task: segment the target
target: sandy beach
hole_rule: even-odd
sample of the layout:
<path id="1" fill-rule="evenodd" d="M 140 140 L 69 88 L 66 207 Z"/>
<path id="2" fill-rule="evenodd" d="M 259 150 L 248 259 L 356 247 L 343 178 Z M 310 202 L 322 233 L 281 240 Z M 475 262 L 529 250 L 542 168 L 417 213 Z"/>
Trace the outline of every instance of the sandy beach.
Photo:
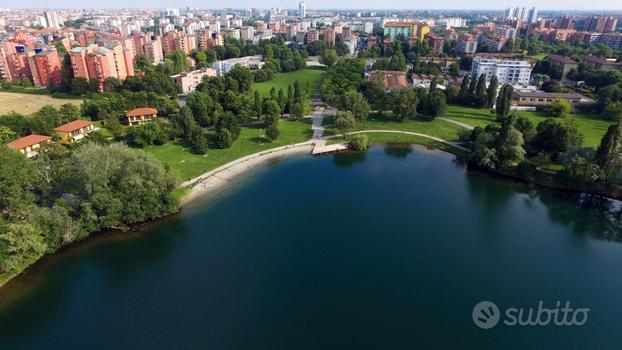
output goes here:
<path id="1" fill-rule="evenodd" d="M 182 198 L 180 205 L 182 210 L 194 207 L 197 204 L 214 196 L 239 183 L 250 176 L 255 170 L 267 164 L 276 158 L 281 158 L 303 154 L 310 154 L 314 144 L 310 141 L 306 142 L 284 146 L 256 153 L 236 160 L 223 165 L 200 176 L 182 183 L 181 186 L 189 188 L 189 192 Z"/>

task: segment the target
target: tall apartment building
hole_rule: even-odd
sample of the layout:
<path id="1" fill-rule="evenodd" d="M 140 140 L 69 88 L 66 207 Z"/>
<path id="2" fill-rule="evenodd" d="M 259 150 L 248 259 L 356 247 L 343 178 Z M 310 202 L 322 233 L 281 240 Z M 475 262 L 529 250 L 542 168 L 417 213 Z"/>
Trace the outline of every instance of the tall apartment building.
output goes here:
<path id="1" fill-rule="evenodd" d="M 574 24 L 575 22 L 573 17 L 569 16 L 559 16 L 555 21 L 555 25 L 553 26 L 557 29 L 572 29 L 574 28 Z"/>
<path id="2" fill-rule="evenodd" d="M 319 37 L 318 31 L 315 29 L 311 29 L 306 32 L 306 34 L 305 43 L 308 44 L 314 41 L 317 41 Z"/>
<path id="3" fill-rule="evenodd" d="M 306 5 L 304 1 L 301 1 L 299 4 L 299 18 L 301 18 L 302 19 L 306 17 Z"/>
<path id="4" fill-rule="evenodd" d="M 532 68 L 530 64 L 526 60 L 510 59 L 501 59 L 476 56 L 473 60 L 471 74 L 471 79 L 477 79 L 480 75 L 484 74 L 488 83 L 492 76 L 496 76 L 501 84 L 521 85 L 525 86 L 529 85 Z"/>
<path id="5" fill-rule="evenodd" d="M 121 43 L 115 42 L 107 42 L 102 47 L 95 45 L 90 45 L 86 47 L 77 47 L 72 49 L 69 53 L 72 64 L 73 73 L 75 77 L 82 77 L 90 81 L 96 79 L 99 83 L 99 90 L 103 92 L 104 84 L 104 80 L 109 77 L 113 77 L 123 81 L 129 76 L 134 74 L 133 65 L 132 61 L 133 57 L 129 49 L 124 49 Z"/>
<path id="6" fill-rule="evenodd" d="M 509 21 L 514 21 L 519 20 L 525 23 L 530 23 L 532 24 L 537 22 L 538 14 L 538 10 L 534 7 L 528 9 L 525 7 L 519 8 L 521 7 L 511 8 L 511 7 L 506 10 L 504 17 L 504 20 Z"/>
<path id="7" fill-rule="evenodd" d="M 60 74 L 61 60 L 56 49 L 51 47 L 41 48 L 29 48 L 23 45 L 12 42 L 3 42 L 0 48 L 0 78 L 11 81 L 26 78 L 32 81 L 33 85 L 37 87 L 46 87 L 51 84 L 56 85 L 60 83 Z"/>
<path id="8" fill-rule="evenodd" d="M 611 32 L 615 31 L 617 24 L 617 18 L 608 16 L 592 16 L 590 17 L 586 17 L 584 25 L 583 30 L 588 32 L 605 33 Z"/>
<path id="9" fill-rule="evenodd" d="M 324 38 L 325 43 L 326 41 L 327 47 L 334 47 L 335 43 L 335 30 L 331 28 L 327 28 L 323 30 Z"/>
<path id="10" fill-rule="evenodd" d="M 55 48 L 49 48 L 45 50 L 37 48 L 34 55 L 28 57 L 29 66 L 33 83 L 35 87 L 46 87 L 52 85 L 56 85 L 60 84 L 61 77 L 60 73 L 61 61 L 57 51 Z"/>
<path id="11" fill-rule="evenodd" d="M 164 60 L 161 37 L 153 34 L 148 36 L 143 46 L 144 50 L 144 55 L 148 57 L 151 61 L 155 63 L 159 63 Z"/>
<path id="12" fill-rule="evenodd" d="M 56 29 L 60 29 L 60 22 L 58 16 L 56 12 L 52 10 L 47 10 L 45 11 L 44 12 L 44 16 L 46 23 L 46 27 Z"/>

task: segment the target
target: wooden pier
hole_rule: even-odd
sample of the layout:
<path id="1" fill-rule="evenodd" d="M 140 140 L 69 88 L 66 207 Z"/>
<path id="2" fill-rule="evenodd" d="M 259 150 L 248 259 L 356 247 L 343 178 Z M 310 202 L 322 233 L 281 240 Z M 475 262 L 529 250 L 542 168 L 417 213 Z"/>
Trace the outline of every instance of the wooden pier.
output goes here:
<path id="1" fill-rule="evenodd" d="M 312 155 L 315 156 L 325 154 L 335 153 L 347 150 L 348 148 L 348 144 L 346 143 L 337 143 L 339 144 L 334 144 L 315 147 L 312 152 Z"/>

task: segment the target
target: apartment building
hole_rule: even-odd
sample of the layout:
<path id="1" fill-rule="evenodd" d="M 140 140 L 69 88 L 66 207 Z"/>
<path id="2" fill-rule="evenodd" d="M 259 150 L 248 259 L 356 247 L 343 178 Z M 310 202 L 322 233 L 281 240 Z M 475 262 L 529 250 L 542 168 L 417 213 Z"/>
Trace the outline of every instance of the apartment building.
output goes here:
<path id="1" fill-rule="evenodd" d="M 473 60 L 471 74 L 471 79 L 477 79 L 480 75 L 484 74 L 488 83 L 492 76 L 496 76 L 501 84 L 521 85 L 525 86 L 529 85 L 532 68 L 530 64 L 526 60 L 510 59 L 489 58 L 489 57 L 476 56 Z"/>

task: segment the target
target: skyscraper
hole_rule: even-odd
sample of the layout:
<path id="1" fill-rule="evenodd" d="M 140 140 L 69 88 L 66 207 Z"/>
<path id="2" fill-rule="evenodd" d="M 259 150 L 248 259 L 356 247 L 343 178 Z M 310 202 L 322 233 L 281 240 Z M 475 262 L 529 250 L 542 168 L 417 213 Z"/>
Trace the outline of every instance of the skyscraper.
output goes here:
<path id="1" fill-rule="evenodd" d="M 534 7 L 533 7 L 529 10 L 528 15 L 528 22 L 533 24 L 537 22 L 538 14 L 538 10 Z"/>
<path id="2" fill-rule="evenodd" d="M 44 12 L 44 17 L 47 23 L 47 27 L 51 28 L 58 29 L 60 28 L 60 24 L 56 12 L 52 10 L 47 10 L 45 11 Z"/>
<path id="3" fill-rule="evenodd" d="M 306 16 L 306 5 L 304 1 L 301 1 L 299 4 L 299 17 L 301 18 L 305 18 Z"/>

